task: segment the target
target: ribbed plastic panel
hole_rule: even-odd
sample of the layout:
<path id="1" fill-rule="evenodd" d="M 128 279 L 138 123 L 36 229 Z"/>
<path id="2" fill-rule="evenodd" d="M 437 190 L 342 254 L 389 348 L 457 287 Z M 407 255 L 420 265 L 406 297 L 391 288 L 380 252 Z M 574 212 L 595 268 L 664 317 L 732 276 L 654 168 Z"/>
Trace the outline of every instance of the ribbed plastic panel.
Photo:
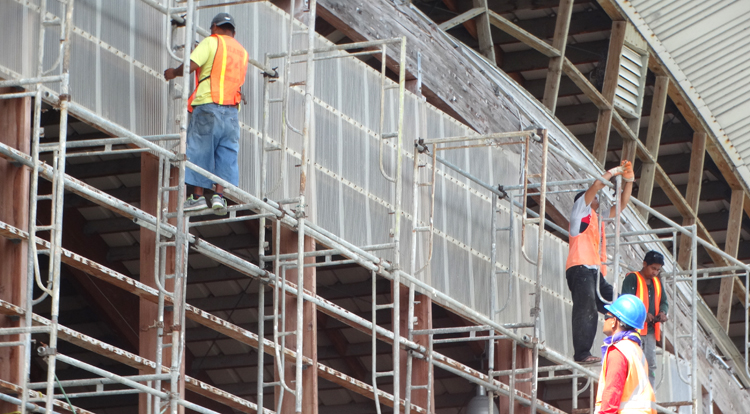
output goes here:
<path id="1" fill-rule="evenodd" d="M 664 46 L 708 108 L 720 127 L 729 138 L 741 157 L 735 161 L 738 165 L 747 164 L 750 157 L 750 104 L 750 10 L 750 2 L 746 0 L 685 0 L 675 1 L 653 0 L 631 0 L 630 2 Z"/>

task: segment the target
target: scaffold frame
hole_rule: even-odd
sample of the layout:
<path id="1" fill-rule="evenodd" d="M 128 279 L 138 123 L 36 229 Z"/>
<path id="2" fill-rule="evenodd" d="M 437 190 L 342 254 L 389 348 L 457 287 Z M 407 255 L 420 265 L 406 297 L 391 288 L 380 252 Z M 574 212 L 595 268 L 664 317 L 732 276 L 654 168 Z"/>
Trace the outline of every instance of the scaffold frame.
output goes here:
<path id="1" fill-rule="evenodd" d="M 456 137 L 414 140 L 412 202 L 418 206 L 418 188 L 431 186 L 431 211 L 423 228 L 415 215 L 410 246 L 411 260 L 407 274 L 400 263 L 403 178 L 404 104 L 407 42 L 402 38 L 315 49 L 315 0 L 310 0 L 306 50 L 293 50 L 291 39 L 296 32 L 294 20 L 290 18 L 288 50 L 283 54 L 267 56 L 264 63 L 250 62 L 265 72 L 262 183 L 266 183 L 267 152 L 280 150 L 286 160 L 288 119 L 286 115 L 292 63 L 306 63 L 305 106 L 299 192 L 291 200 L 268 200 L 266 188 L 257 197 L 190 163 L 185 157 L 187 122 L 186 107 L 179 119 L 179 134 L 140 137 L 74 103 L 68 94 L 69 41 L 74 1 L 67 0 L 65 18 L 62 22 L 61 75 L 49 76 L 42 66 L 44 47 L 39 48 L 37 77 L 0 82 L 0 86 L 33 86 L 35 91 L 3 95 L 4 100 L 34 96 L 35 121 L 31 156 L 0 144 L 0 156 L 27 166 L 33 171 L 30 217 L 35 219 L 37 201 L 47 197 L 53 201 L 53 224 L 39 227 L 33 219 L 26 230 L 0 223 L 1 236 L 26 240 L 29 244 L 28 296 L 23 307 L 2 302 L 3 311 L 26 316 L 23 328 L 0 328 L 0 336 L 23 334 L 23 341 L 4 342 L 0 345 L 25 347 L 25 382 L 17 385 L 21 399 L 0 394 L 1 398 L 33 411 L 54 413 L 54 407 L 64 407 L 54 388 L 79 384 L 118 383 L 133 389 L 121 392 L 149 394 L 149 413 L 161 413 L 164 408 L 176 414 L 181 406 L 203 413 L 216 412 L 185 400 L 181 389 L 192 380 L 181 374 L 185 343 L 185 329 L 172 330 L 170 346 L 162 343 L 165 305 L 174 305 L 172 326 L 185 327 L 186 316 L 210 318 L 186 303 L 185 297 L 188 250 L 194 250 L 260 281 L 258 333 L 241 332 L 257 347 L 260 367 L 267 347 L 279 363 L 293 361 L 295 369 L 294 390 L 282 375 L 279 383 L 266 383 L 261 369 L 258 374 L 258 403 L 242 402 L 249 410 L 274 412 L 263 408 L 264 386 L 273 385 L 280 393 L 289 392 L 295 396 L 295 412 L 302 413 L 302 369 L 308 362 L 302 351 L 301 306 L 308 301 L 327 313 L 369 332 L 373 340 L 373 362 L 376 358 L 375 343 L 378 337 L 392 342 L 393 370 L 386 373 L 372 371 L 372 383 L 354 385 L 372 394 L 379 413 L 381 398 L 394 406 L 394 412 L 431 412 L 435 407 L 421 407 L 411 404 L 411 389 L 433 385 L 432 375 L 427 384 L 411 384 L 412 358 L 419 358 L 487 389 L 492 410 L 495 393 L 509 396 L 511 414 L 516 401 L 529 406 L 532 412 L 557 413 L 561 411 L 538 399 L 537 390 L 541 372 L 572 371 L 552 379 L 572 378 L 574 409 L 578 404 L 578 395 L 588 388 L 593 395 L 593 385 L 599 378 L 590 370 L 540 343 L 541 267 L 545 226 L 564 231 L 545 218 L 546 195 L 550 186 L 580 185 L 582 181 L 547 182 L 547 157 L 551 155 L 564 159 L 595 178 L 600 172 L 580 164 L 549 140 L 546 129 Z M 388 45 L 400 46 L 398 131 L 384 132 L 383 108 L 385 104 L 386 70 L 384 57 L 381 75 L 380 168 L 384 177 L 395 184 L 392 243 L 359 247 L 306 220 L 305 208 L 309 142 L 314 131 L 314 61 L 318 59 L 346 58 L 366 52 L 318 57 L 322 53 L 360 49 L 383 56 Z M 416 277 L 430 262 L 432 243 L 430 239 L 425 267 L 416 268 L 417 233 L 433 234 L 435 172 L 439 164 L 460 173 L 491 192 L 492 200 L 492 284 L 497 287 L 495 237 L 498 229 L 495 216 L 498 199 L 508 199 L 512 210 L 508 230 L 512 236 L 515 216 L 521 218 L 521 255 L 536 266 L 533 324 L 502 325 L 494 321 L 498 299 L 491 295 L 489 317 L 432 288 Z M 158 305 L 160 327 L 156 361 L 138 362 L 151 368 L 154 374 L 129 377 L 119 376 L 56 351 L 57 340 L 84 336 L 58 324 L 60 264 L 76 262 L 105 280 L 155 298 Z M 62 248 L 62 196 L 65 189 L 118 212 L 156 233 L 158 255 L 155 264 L 157 289 L 151 288 Z M 98 155 L 120 151 L 111 146 L 127 143 L 137 146 L 139 151 L 148 151 L 159 157 L 159 194 L 155 216 L 108 195 L 64 172 L 67 148 L 106 146 Z M 181 201 L 185 199 L 184 176 L 186 167 L 221 184 L 238 206 L 230 209 L 229 221 L 256 220 L 260 221 L 259 266 L 189 234 L 191 214 L 183 211 Z M 620 248 L 631 243 L 663 243 L 671 240 L 674 249 L 677 233 L 690 238 L 694 253 L 699 245 L 724 257 L 731 266 L 698 269 L 697 254 L 692 255 L 690 268 L 679 272 L 672 264 L 671 289 L 676 296 L 678 283 L 691 289 L 691 361 L 697 361 L 698 301 L 698 274 L 704 274 L 703 279 L 743 276 L 750 280 L 750 267 L 699 239 L 696 226 L 681 226 L 634 198 L 633 203 L 670 226 L 664 231 L 620 233 L 620 191 L 615 196 L 616 207 L 614 269 L 619 280 Z M 346 257 L 346 261 L 329 261 L 321 266 L 353 262 L 370 271 L 373 283 L 373 320 L 366 320 L 304 289 L 305 257 L 336 254 Z M 442 145 L 471 142 L 477 146 L 498 146 L 498 140 L 523 137 L 524 155 L 522 181 L 517 187 L 489 185 L 438 156 L 438 151 L 464 147 L 438 147 Z M 494 371 L 494 352 L 488 352 L 488 373 L 475 371 L 433 350 L 435 335 L 468 332 L 487 332 L 487 336 L 474 336 L 470 339 L 487 341 L 491 351 L 500 338 L 513 342 L 513 369 Z M 39 117 L 43 98 L 60 106 L 61 117 L 60 130 L 64 131 L 69 111 L 101 128 L 120 133 L 123 137 L 72 144 L 62 132 L 58 147 L 40 143 Z M 479 325 L 473 327 L 424 330 L 414 330 L 414 300 L 416 292 L 446 304 Z M 267 112 L 272 100 L 270 84 L 278 82 L 276 70 L 270 69 L 272 59 L 283 59 L 286 72 L 282 82 L 283 133 L 280 147 L 269 147 Z M 31 333 L 49 333 L 50 344 L 38 350 L 48 361 L 47 381 L 30 384 Z M 164 6 L 151 0 L 141 0 L 161 11 L 168 20 L 184 12 L 185 45 L 192 44 L 194 33 L 202 33 L 194 22 L 195 0 L 185 0 L 185 6 Z M 515 389 L 516 375 L 527 372 L 514 366 L 517 346 L 532 348 L 531 395 L 522 395 Z M 77 367 L 100 377 L 72 382 L 55 380 L 56 360 Z M 39 299 L 32 296 L 35 282 L 52 297 L 52 319 L 45 321 L 32 312 Z M 376 304 L 375 277 L 393 280 L 393 304 Z M 297 231 L 297 254 L 283 255 L 279 251 L 281 226 Z M 389 176 L 382 164 L 383 142 L 396 138 L 396 173 Z M 282 305 L 288 294 L 297 298 L 297 322 L 294 331 L 287 331 Z M 678 369 L 681 380 L 690 383 L 692 411 L 697 414 L 700 389 L 695 362 L 687 379 Z M 529 260 L 523 241 L 528 225 L 537 225 L 537 259 Z M 401 284 L 408 287 L 409 304 L 406 337 L 399 330 Z M 419 182 L 420 158 L 431 147 L 432 179 L 427 183 Z M 542 171 L 529 172 L 530 145 L 542 145 Z M 393 328 L 389 331 L 376 323 L 375 309 L 393 309 Z M 41 282 L 37 256 L 50 253 L 49 284 Z M 181 100 L 186 102 L 190 85 L 189 54 L 185 52 Z M 405 396 L 400 396 L 400 349 L 407 350 Z M 264 253 L 266 222 L 276 230 L 272 256 Z M 305 252 L 304 241 L 307 236 L 331 247 L 326 251 Z M 274 289 L 274 316 L 265 315 L 265 288 Z M 37 194 L 39 176 L 53 182 L 52 196 Z M 392 375 L 394 387 L 391 394 L 378 389 L 377 378 Z M 533 212 L 526 204 L 532 188 L 538 188 L 539 212 Z M 176 153 L 154 144 L 154 140 L 179 139 Z M 47 0 L 41 0 L 40 42 L 44 39 Z M 263 321 L 274 319 L 273 342 L 265 339 Z M 42 151 L 53 151 L 55 162 L 51 167 L 38 159 Z M 240 330 L 229 322 L 213 317 L 216 328 Z M 415 343 L 413 335 L 430 335 L 428 348 Z M 170 248 L 174 251 L 174 274 L 166 274 Z M 46 82 L 61 82 L 59 95 L 42 86 Z M 78 398 L 113 394 L 106 391 L 72 394 Z M 294 267 L 298 273 L 296 283 L 286 279 L 286 269 Z M 165 347 L 171 350 L 170 365 L 165 367 L 161 358 Z M 540 356 L 560 365 L 539 369 Z M 395 259 L 389 262 L 372 252 L 390 251 Z M 517 328 L 534 328 L 531 337 L 517 334 Z M 38 238 L 38 231 L 53 231 L 49 241 Z M 288 348 L 285 338 L 294 332 L 295 346 Z M 175 211 L 170 211 L 170 192 L 176 193 Z M 240 210 L 255 210 L 254 216 L 236 216 Z M 43 397 L 32 397 L 34 389 L 47 389 Z M 621 243 L 621 237 L 652 237 Z M 169 392 L 161 391 L 161 381 L 170 381 Z M 587 385 L 579 391 L 577 378 L 587 379 Z M 280 177 L 282 188 L 287 169 L 283 162 Z M 494 379 L 509 374 L 510 385 Z M 177 185 L 171 179 L 173 165 L 177 170 Z M 167 279 L 175 279 L 172 292 L 167 289 Z M 333 377 L 345 375 L 325 367 Z M 109 346 L 109 353 L 128 354 Z M 273 271 L 265 270 L 265 263 L 272 263 Z M 671 238 L 659 238 L 658 234 L 671 234 Z M 304 60 L 294 61 L 293 56 L 305 56 Z M 662 407 L 655 407 L 660 412 L 672 412 Z M 750 334 L 746 317 L 745 336 Z M 673 337 L 678 338 L 674 322 Z M 123 357 L 134 361 L 137 356 Z"/>

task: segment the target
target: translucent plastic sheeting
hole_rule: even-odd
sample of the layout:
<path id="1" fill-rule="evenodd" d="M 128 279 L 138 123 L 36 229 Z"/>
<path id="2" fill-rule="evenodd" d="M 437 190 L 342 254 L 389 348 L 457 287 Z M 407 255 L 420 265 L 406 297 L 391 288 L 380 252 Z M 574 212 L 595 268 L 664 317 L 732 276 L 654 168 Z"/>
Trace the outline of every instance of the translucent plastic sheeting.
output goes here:
<path id="1" fill-rule="evenodd" d="M 390 243 L 396 186 L 384 179 L 379 166 L 380 72 L 356 58 L 320 60 L 316 63 L 314 136 L 310 149 L 311 166 L 308 181 L 308 219 L 354 244 L 363 245 Z M 168 86 L 161 74 L 165 68 L 179 65 L 167 54 L 166 33 L 173 31 L 164 15 L 139 1 L 77 0 L 72 51 L 71 92 L 73 101 L 141 135 L 162 134 L 176 130 L 167 120 L 175 118 L 184 103 L 175 100 L 173 114 L 168 114 Z M 513 253 L 514 274 L 498 274 L 497 292 L 490 291 L 491 194 L 478 184 L 439 164 L 435 180 L 434 242 L 432 260 L 419 277 L 441 291 L 483 313 L 489 314 L 490 294 L 496 294 L 498 308 L 507 306 L 493 318 L 502 323 L 531 322 L 535 267 L 524 260 L 520 253 L 520 217 L 515 217 L 516 235 L 510 241 L 507 232 L 498 232 L 498 270 L 506 269 Z M 409 271 L 411 234 L 415 214 L 422 226 L 428 225 L 430 192 L 426 186 L 419 191 L 420 211 L 415 213 L 411 194 L 414 139 L 471 135 L 475 132 L 407 92 L 404 106 L 403 171 L 404 180 L 401 263 Z M 206 29 L 215 13 L 230 12 L 237 23 L 237 38 L 255 60 L 263 62 L 267 53 L 285 52 L 287 43 L 288 15 L 266 2 L 198 10 L 197 22 Z M 570 323 L 571 305 L 563 271 L 568 244 L 548 234 L 545 238 L 545 258 L 543 265 L 542 341 L 564 354 L 571 354 Z M 35 73 L 34 56 L 38 19 L 36 7 L 14 0 L 0 3 L 0 24 L 7 38 L 0 46 L 0 68 L 6 76 L 32 77 Z M 240 187 L 261 196 L 260 167 L 264 77 L 256 67 L 249 67 L 243 92 L 248 103 L 241 108 Z M 440 156 L 489 184 L 520 184 L 520 147 L 458 149 L 440 152 Z M 288 128 L 288 152 L 269 152 L 267 160 L 267 196 L 272 199 L 290 198 L 298 194 L 301 135 Z M 302 130 L 305 84 L 301 84 L 289 90 L 288 121 L 292 127 Z M 386 91 L 383 133 L 397 132 L 398 89 Z M 280 103 L 270 103 L 267 145 L 280 144 L 282 128 Z M 51 67 L 58 55 L 57 29 L 48 28 L 45 45 L 45 68 Z M 383 168 L 388 174 L 395 175 L 396 139 L 388 139 L 384 145 Z M 425 265 L 428 254 L 427 234 L 418 234 L 416 269 Z M 418 178 L 422 183 L 431 181 L 431 157 L 423 154 Z M 532 258 L 536 255 L 536 226 L 530 225 L 527 233 L 526 248 Z M 498 227 L 508 226 L 509 202 L 499 202 Z M 290 82 L 304 82 L 305 63 L 293 64 Z M 271 99 L 281 98 L 284 84 L 280 80 L 269 85 Z M 274 59 L 269 64 L 285 77 L 284 59 Z M 293 41 L 295 51 L 306 47 L 306 38 L 298 34 Z M 180 45 L 183 31 L 179 28 L 173 33 L 174 43 Z M 50 12 L 60 14 L 59 4 L 50 0 Z M 502 116 L 516 118 L 522 113 L 509 109 Z M 392 253 L 379 252 L 385 259 L 393 260 Z M 331 45 L 319 36 L 317 46 Z M 532 154 L 539 155 L 540 146 L 534 144 Z M 282 156 L 286 158 L 286 171 L 282 171 Z"/>
<path id="2" fill-rule="evenodd" d="M 353 243 L 361 245 L 389 243 L 396 187 L 384 178 L 379 168 L 380 73 L 357 58 L 320 60 L 316 64 L 315 138 L 311 143 L 312 172 L 309 181 L 309 219 Z M 73 100 L 105 118 L 142 135 L 160 134 L 174 130 L 167 122 L 168 87 L 161 74 L 164 69 L 179 64 L 167 55 L 166 30 L 172 31 L 165 16 L 139 1 L 123 2 L 77 0 L 72 51 L 71 89 Z M 480 312 L 489 313 L 491 195 L 475 183 L 439 165 L 436 177 L 435 234 L 432 262 L 419 277 Z M 414 139 L 473 134 L 471 130 L 407 92 L 404 110 L 404 182 L 401 263 L 410 263 L 410 235 L 415 214 L 411 192 Z M 231 12 L 237 22 L 237 37 L 254 59 L 263 62 L 267 53 L 277 53 L 286 50 L 288 16 L 268 3 L 255 3 L 197 11 L 197 21 L 206 28 L 214 14 L 223 11 Z M 258 69 L 250 66 L 243 91 L 249 103 L 241 108 L 240 187 L 255 194 L 260 193 L 261 122 L 264 78 Z M 441 156 L 490 184 L 519 184 L 519 149 L 477 148 L 442 151 Z M 288 152 L 269 152 L 266 187 L 272 200 L 297 195 L 301 135 L 288 128 Z M 534 267 L 523 262 L 519 255 L 510 303 L 495 319 L 502 322 L 532 321 L 525 309 L 530 309 Z M 25 21 L 19 28 L 36 34 L 38 10 L 11 0 L 0 5 L 2 23 Z M 543 265 L 550 286 L 561 278 L 565 244 L 548 235 L 547 259 Z M 1 65 L 25 77 L 33 76 L 34 68 L 17 46 L 0 55 Z M 305 84 L 290 89 L 288 121 L 292 127 L 302 130 Z M 389 89 L 385 96 L 383 133 L 397 132 L 398 89 Z M 270 103 L 268 141 L 277 145 L 281 138 L 281 104 Z M 545 304 L 543 320 L 560 314 L 565 287 L 555 286 L 562 290 L 550 291 L 550 298 L 559 304 Z M 45 67 L 51 67 L 58 55 L 55 29 L 49 29 L 45 45 Z M 395 174 L 395 139 L 389 139 L 384 145 L 384 169 L 391 175 Z M 430 189 L 420 189 L 420 226 L 426 225 L 429 218 Z M 422 268 L 428 255 L 427 235 L 418 235 L 416 268 Z M 431 178 L 430 156 L 422 156 L 419 180 L 427 183 Z M 513 245 L 518 245 L 520 238 L 511 243 L 500 236 L 498 250 L 501 264 Z M 508 275 L 499 275 L 497 298 L 501 305 L 507 296 Z M 293 63 L 290 82 L 304 81 L 305 63 Z M 283 81 L 270 84 L 270 99 L 281 98 Z M 295 36 L 294 49 L 306 48 L 305 37 Z M 285 76 L 284 58 L 270 61 Z M 176 29 L 172 35 L 175 44 L 180 45 L 183 31 Z M 60 15 L 61 8 L 52 1 L 49 13 Z M 34 50 L 36 41 L 32 35 L 22 40 Z M 281 172 L 281 156 L 287 157 L 287 171 Z M 317 47 L 331 45 L 326 39 L 318 38 Z M 528 249 L 535 253 L 535 240 L 527 241 Z M 175 100 L 175 115 L 184 103 Z M 390 261 L 394 258 L 386 252 L 381 254 Z M 283 174 L 283 186 L 276 185 Z"/>

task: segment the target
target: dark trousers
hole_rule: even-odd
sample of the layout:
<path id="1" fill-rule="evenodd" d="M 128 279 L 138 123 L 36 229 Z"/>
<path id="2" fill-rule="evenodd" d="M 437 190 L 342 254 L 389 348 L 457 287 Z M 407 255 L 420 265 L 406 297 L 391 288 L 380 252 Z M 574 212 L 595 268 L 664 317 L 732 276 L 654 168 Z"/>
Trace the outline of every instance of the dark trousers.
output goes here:
<path id="1" fill-rule="evenodd" d="M 566 272 L 567 283 L 572 295 L 573 306 L 572 311 L 572 332 L 574 348 L 574 361 L 581 361 L 591 355 L 590 351 L 597 332 L 597 311 L 603 314 L 605 313 L 604 304 L 596 293 L 597 275 L 599 279 L 599 290 L 604 300 L 611 301 L 613 297 L 613 287 L 605 280 L 603 276 L 594 269 L 593 270 L 581 265 L 569 268 Z"/>

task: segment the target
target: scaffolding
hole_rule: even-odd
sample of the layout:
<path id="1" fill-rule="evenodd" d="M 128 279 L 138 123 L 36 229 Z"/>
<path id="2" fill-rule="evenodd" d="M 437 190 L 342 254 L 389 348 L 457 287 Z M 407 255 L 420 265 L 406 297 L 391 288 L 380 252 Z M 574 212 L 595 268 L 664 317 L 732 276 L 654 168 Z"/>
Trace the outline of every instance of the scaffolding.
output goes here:
<path id="1" fill-rule="evenodd" d="M 557 156 L 595 178 L 600 173 L 578 162 L 554 144 L 544 129 L 451 137 L 424 138 L 426 120 L 422 114 L 417 138 L 405 138 L 404 119 L 407 48 L 405 37 L 316 48 L 315 18 L 316 0 L 309 0 L 309 25 L 305 31 L 290 17 L 286 52 L 266 55 L 264 63 L 249 61 L 264 73 L 262 140 L 261 191 L 255 196 L 186 160 L 187 107 L 181 111 L 177 134 L 141 137 L 74 103 L 68 93 L 73 0 L 64 1 L 64 19 L 49 20 L 45 0 L 40 1 L 38 65 L 34 78 L 0 82 L 0 87 L 33 85 L 34 91 L 0 95 L 2 99 L 34 97 L 34 120 L 31 156 L 0 144 L 0 155 L 32 169 L 29 229 L 19 229 L 0 222 L 0 233 L 7 238 L 28 241 L 27 297 L 22 307 L 2 301 L 3 312 L 24 317 L 22 327 L 0 329 L 0 336 L 20 335 L 22 340 L 1 342 L 0 346 L 24 349 L 23 384 L 3 384 L 14 388 L 20 398 L 0 393 L 1 400 L 19 405 L 22 411 L 52 413 L 56 410 L 84 412 L 61 399 L 136 393 L 147 394 L 147 413 L 178 413 L 181 406 L 204 414 L 216 412 L 185 400 L 184 387 L 192 386 L 249 412 L 274 413 L 264 404 L 265 389 L 272 386 L 279 401 L 274 412 L 282 412 L 285 392 L 294 397 L 294 412 L 303 413 L 303 369 L 314 362 L 303 354 L 303 305 L 309 302 L 325 313 L 372 334 L 372 371 L 370 385 L 317 363 L 318 372 L 372 396 L 379 414 L 382 400 L 397 413 L 432 413 L 433 366 L 486 388 L 492 413 L 496 394 L 508 397 L 510 414 L 517 402 L 530 407 L 531 412 L 558 413 L 563 412 L 539 399 L 538 382 L 571 378 L 573 409 L 578 410 L 578 395 L 589 389 L 589 412 L 593 412 L 595 373 L 542 343 L 540 316 L 545 227 L 567 233 L 546 218 L 547 194 L 575 191 L 596 179 L 548 181 L 548 156 Z M 314 133 L 315 61 L 352 58 L 366 55 L 380 56 L 380 171 L 393 188 L 391 241 L 368 246 L 355 245 L 306 219 L 307 176 L 311 162 L 309 146 Z M 453 170 L 487 191 L 491 197 L 491 251 L 489 316 L 478 312 L 416 277 L 429 266 L 433 250 L 436 172 L 440 166 Z M 158 304 L 156 358 L 152 362 L 59 325 L 61 263 L 77 267 L 101 279 L 152 300 Z M 155 289 L 62 248 L 62 202 L 65 189 L 117 212 L 156 234 Z M 613 265 L 617 287 L 623 245 L 672 243 L 672 259 L 676 259 L 676 236 L 690 237 L 693 253 L 690 268 L 681 271 L 671 262 L 671 292 L 675 299 L 681 286 L 689 292 L 691 310 L 690 335 L 678 335 L 676 322 L 671 325 L 675 355 L 685 357 L 677 340 L 690 338 L 690 373 L 678 376 L 691 387 L 691 400 L 666 405 L 691 405 L 693 413 L 699 413 L 700 386 L 697 373 L 698 281 L 741 275 L 749 282 L 750 268 L 698 238 L 696 226 L 681 226 L 633 198 L 634 203 L 670 226 L 662 230 L 620 232 L 620 183 L 617 179 L 615 196 L 614 245 Z M 187 317 L 258 349 L 257 403 L 242 399 L 184 375 L 185 324 Z M 253 333 L 186 304 L 187 256 L 191 249 L 261 282 L 258 299 L 258 333 Z M 148 151 L 159 158 L 157 207 L 155 216 L 109 195 L 65 173 L 66 156 Z M 370 272 L 372 281 L 372 320 L 365 319 L 304 289 L 304 268 L 356 263 Z M 522 146 L 520 183 L 488 184 L 440 156 L 438 152 L 464 148 L 512 146 Z M 258 219 L 259 229 L 258 265 L 191 235 L 191 227 Z M 190 222 L 191 218 L 205 214 L 184 211 L 186 167 L 220 184 L 236 204 L 226 209 L 227 218 Z M 184 66 L 179 102 L 186 102 L 190 88 L 188 49 L 197 34 L 207 35 L 195 22 L 196 0 L 168 1 L 166 7 L 152 0 L 141 0 L 184 27 L 183 57 L 175 54 L 170 44 L 168 53 Z M 533 323 L 498 324 L 494 317 L 508 307 L 520 250 L 520 258 L 535 266 Z M 87 349 L 151 370 L 152 374 L 123 377 L 56 351 L 60 339 L 87 343 Z M 439 301 L 477 326 L 416 330 L 415 303 L 417 293 Z M 487 341 L 487 372 L 476 371 L 434 350 L 434 344 L 467 341 Z M 408 273 L 401 262 L 405 145 L 414 143 L 411 183 L 413 216 L 409 244 Z M 279 200 L 268 199 L 275 188 L 286 188 L 290 131 L 302 137 L 298 193 Z M 66 143 L 68 112 L 120 137 Z M 40 118 L 43 99 L 59 106 L 61 116 L 59 142 L 41 144 Z M 46 382 L 30 383 L 32 334 L 49 334 L 49 344 L 37 349 L 47 362 Z M 60 25 L 60 57 L 53 68 L 43 69 L 45 29 Z M 291 124 L 289 113 L 291 89 L 304 85 L 304 119 L 301 129 Z M 494 350 L 498 340 L 512 341 L 512 369 L 496 371 Z M 58 382 L 55 369 L 58 361 L 90 372 L 95 378 Z M 698 269 L 696 251 L 699 245 L 725 258 L 730 266 Z M 385 131 L 386 91 L 398 89 L 396 131 Z M 386 340 L 392 344 L 392 370 L 377 372 L 376 340 Z M 510 243 L 509 261 L 503 270 L 497 256 L 497 233 L 507 232 L 511 241 L 520 236 L 520 244 Z M 393 303 L 377 304 L 375 283 L 378 276 L 393 281 Z M 400 49 L 398 83 L 387 81 L 387 48 Z M 281 227 L 297 232 L 297 253 L 281 254 Z M 64 394 L 64 387 L 121 384 L 127 389 Z M 412 383 L 414 357 L 429 362 L 428 383 Z M 272 105 L 281 105 L 281 138 L 273 139 L 269 123 Z M 37 202 L 51 200 L 51 224 L 37 225 Z M 262 369 L 266 352 L 273 356 L 279 380 L 268 382 Z M 532 349 L 532 367 L 516 369 L 516 348 Z M 408 289 L 407 332 L 400 332 L 402 283 Z M 49 321 L 33 313 L 34 308 L 49 296 L 53 307 Z M 392 331 L 377 324 L 376 310 L 392 309 Z M 287 326 L 287 298 L 296 298 L 296 326 Z M 506 200 L 510 209 L 508 225 L 501 227 L 498 216 L 500 200 Z M 394 170 L 389 173 L 384 163 L 384 146 L 395 148 Z M 541 171 L 530 171 L 531 147 L 540 149 Z M 413 390 L 427 390 L 427 407 L 412 404 Z M 47 282 L 41 276 L 38 255 L 50 255 Z M 273 155 L 279 167 L 277 183 L 267 185 Z M 265 289 L 273 290 L 273 315 L 265 315 Z M 508 296 L 501 305 L 497 285 L 507 274 Z M 327 250 L 305 251 L 306 237 L 328 246 Z M 52 182 L 52 195 L 39 194 L 39 177 Z M 427 238 L 423 264 L 417 267 L 420 234 Z M 378 379 L 392 376 L 393 393 L 378 388 Z M 307 48 L 294 51 L 293 37 L 305 33 Z M 520 381 L 531 382 L 531 394 L 524 394 L 515 388 Z M 266 339 L 264 321 L 273 320 L 273 340 Z M 294 65 L 306 65 L 302 79 L 294 80 Z M 52 152 L 54 161 L 51 166 L 39 159 L 42 152 Z M 61 82 L 59 95 L 43 85 L 50 82 Z M 168 305 L 172 307 L 171 334 L 166 335 Z M 294 365 L 294 379 L 284 377 L 286 363 Z M 417 344 L 414 336 L 428 336 L 428 347 Z M 324 263 L 305 263 L 307 258 L 326 256 Z M 526 204 L 532 197 L 537 199 L 537 213 Z M 296 282 L 286 278 L 289 269 L 296 270 Z M 40 298 L 33 297 L 35 283 L 44 293 Z M 267 227 L 273 228 L 273 240 L 265 241 Z M 539 367 L 540 357 L 557 365 Z M 708 349 L 705 358 L 722 361 Z M 426 188 L 429 205 L 420 206 Z M 401 367 L 406 367 L 405 384 L 401 384 Z M 530 329 L 531 335 L 518 334 L 517 329 Z M 177 143 L 170 149 L 155 142 Z M 536 246 L 535 255 L 526 250 L 528 244 Z M 405 364 L 400 359 L 401 349 L 407 351 Z M 51 231 L 49 241 L 37 234 Z M 574 187 L 552 192 L 550 187 Z M 516 379 L 521 374 L 532 374 L 529 379 Z M 168 365 L 164 360 L 165 349 L 170 353 Z M 344 260 L 331 260 L 334 255 L 345 256 Z M 508 384 L 496 379 L 508 375 Z M 657 405 L 658 412 L 673 412 Z M 745 338 L 750 334 L 746 317 Z M 50 75 L 59 65 L 60 75 Z M 587 380 L 580 390 L 578 379 Z M 638 240 L 621 242 L 627 236 Z"/>

